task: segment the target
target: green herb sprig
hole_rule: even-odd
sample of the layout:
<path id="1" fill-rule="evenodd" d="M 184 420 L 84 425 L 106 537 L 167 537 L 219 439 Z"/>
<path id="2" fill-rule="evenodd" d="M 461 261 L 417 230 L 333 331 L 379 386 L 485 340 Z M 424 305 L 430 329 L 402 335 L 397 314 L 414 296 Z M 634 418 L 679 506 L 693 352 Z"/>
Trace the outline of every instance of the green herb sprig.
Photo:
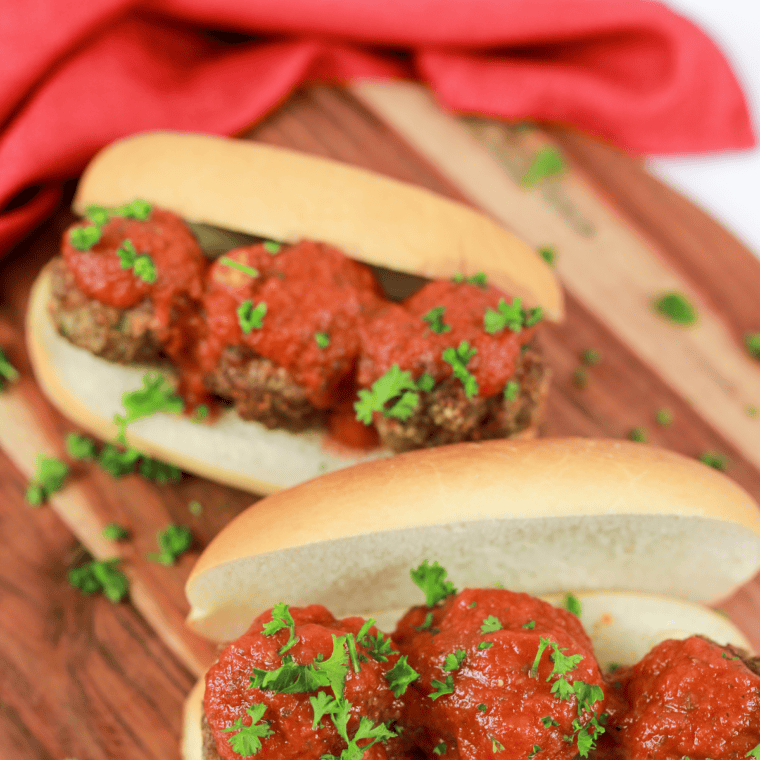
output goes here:
<path id="1" fill-rule="evenodd" d="M 69 472 L 69 466 L 60 459 L 43 454 L 39 454 L 37 460 L 37 469 L 25 493 L 25 498 L 28 503 L 34 506 L 39 506 L 47 500 L 50 495 L 62 489 L 64 485 Z"/>
<path id="2" fill-rule="evenodd" d="M 467 368 L 468 362 L 474 357 L 477 352 L 476 348 L 470 346 L 468 342 L 463 339 L 457 348 L 452 347 L 446 348 L 442 353 L 442 359 L 448 363 L 452 368 L 453 373 L 463 384 L 466 397 L 472 398 L 478 395 L 479 387 L 476 379 Z"/>
<path id="3" fill-rule="evenodd" d="M 157 534 L 157 541 L 160 549 L 160 553 L 151 553 L 147 555 L 148 558 L 163 565 L 173 565 L 179 557 L 191 547 L 193 542 L 191 531 L 185 526 L 177 524 L 170 524 L 167 528 Z"/>

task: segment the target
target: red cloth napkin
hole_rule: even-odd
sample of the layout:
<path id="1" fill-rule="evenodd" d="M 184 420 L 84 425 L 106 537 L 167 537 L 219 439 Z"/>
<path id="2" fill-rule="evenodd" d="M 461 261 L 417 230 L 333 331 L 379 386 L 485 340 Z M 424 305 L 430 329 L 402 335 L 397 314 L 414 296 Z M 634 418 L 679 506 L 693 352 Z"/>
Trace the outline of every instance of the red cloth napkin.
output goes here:
<path id="1" fill-rule="evenodd" d="M 230 134 L 240 132 L 280 102 L 300 83 L 318 81 L 344 82 L 359 76 L 413 78 L 427 82 L 443 106 L 453 111 L 574 124 L 639 153 L 692 152 L 751 146 L 754 140 L 742 92 L 721 52 L 698 28 L 653 0 L 142 0 L 4 0 L 0 36 L 0 254 L 6 251 L 55 208 L 62 180 L 76 176 L 99 147 L 126 134 L 158 127 Z"/>

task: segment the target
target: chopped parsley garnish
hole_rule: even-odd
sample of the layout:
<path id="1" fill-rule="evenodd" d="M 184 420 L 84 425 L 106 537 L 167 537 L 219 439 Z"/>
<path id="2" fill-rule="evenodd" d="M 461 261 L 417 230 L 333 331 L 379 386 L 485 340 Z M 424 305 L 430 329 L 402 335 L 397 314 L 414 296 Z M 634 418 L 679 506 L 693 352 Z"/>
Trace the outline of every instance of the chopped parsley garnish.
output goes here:
<path id="1" fill-rule="evenodd" d="M 260 329 L 263 324 L 263 319 L 267 312 L 267 306 L 265 301 L 255 305 L 251 299 L 247 299 L 241 303 L 237 309 L 238 322 L 242 330 L 246 335 L 251 333 L 252 329 Z"/>
<path id="2" fill-rule="evenodd" d="M 170 524 L 167 528 L 157 534 L 157 541 L 161 552 L 148 554 L 148 558 L 161 564 L 169 566 L 174 564 L 177 558 L 191 547 L 193 541 L 191 532 L 186 526 L 175 524 Z"/>
<path id="3" fill-rule="evenodd" d="M 520 384 L 515 380 L 509 380 L 505 386 L 503 394 L 505 400 L 510 401 L 515 401 L 519 397 L 520 391 Z"/>
<path id="4" fill-rule="evenodd" d="M 431 680 L 431 685 L 435 687 L 435 691 L 429 694 L 428 697 L 434 701 L 441 697 L 454 692 L 453 676 L 448 674 L 444 682 L 434 679 Z"/>
<path id="5" fill-rule="evenodd" d="M 87 436 L 74 433 L 68 433 L 65 443 L 67 452 L 72 458 L 79 460 L 85 460 L 94 459 L 97 455 L 97 444 L 93 439 Z"/>
<path id="6" fill-rule="evenodd" d="M 367 425 L 371 425 L 374 412 L 379 412 L 385 416 L 404 420 L 411 416 L 419 401 L 419 396 L 416 385 L 409 371 L 403 371 L 395 363 L 390 369 L 373 383 L 370 389 L 359 389 L 358 394 L 358 400 L 354 405 L 357 419 Z"/>
<path id="7" fill-rule="evenodd" d="M 744 756 L 748 758 L 751 757 L 756 758 L 760 760 L 760 744 L 758 744 Z"/>
<path id="8" fill-rule="evenodd" d="M 99 226 L 93 225 L 81 226 L 72 228 L 69 234 L 69 240 L 72 246 L 78 250 L 83 251 L 88 251 L 100 240 L 102 232 Z"/>
<path id="9" fill-rule="evenodd" d="M 426 558 L 417 568 L 410 571 L 412 581 L 425 593 L 425 606 L 432 607 L 447 596 L 457 593 L 452 581 L 445 580 L 447 572 L 436 560 L 431 566 Z"/>
<path id="10" fill-rule="evenodd" d="M 182 477 L 182 471 L 177 467 L 159 460 L 148 457 L 143 457 L 138 468 L 141 475 L 147 479 L 152 480 L 160 484 L 175 483 L 180 481 Z"/>
<path id="11" fill-rule="evenodd" d="M 416 385 L 419 390 L 426 392 L 432 391 L 436 384 L 435 378 L 432 374 L 425 372 L 417 379 Z"/>
<path id="12" fill-rule="evenodd" d="M 10 362 L 2 349 L 0 349 L 0 390 L 3 390 L 5 382 L 12 383 L 17 381 L 19 377 L 19 373 Z"/>
<path id="13" fill-rule="evenodd" d="M 204 404 L 198 406 L 195 410 L 191 419 L 192 422 L 196 423 L 200 423 L 204 421 L 208 418 L 210 411 L 208 406 Z"/>
<path id="14" fill-rule="evenodd" d="M 152 208 L 151 204 L 143 199 L 138 198 L 113 210 L 114 215 L 126 218 L 132 218 L 143 221 L 149 218 Z"/>
<path id="15" fill-rule="evenodd" d="M 132 447 L 123 448 L 113 443 L 106 443 L 98 455 L 98 465 L 113 477 L 117 478 L 131 473 L 135 471 L 141 453 Z"/>
<path id="16" fill-rule="evenodd" d="M 445 310 L 445 306 L 440 306 L 432 308 L 432 309 L 420 318 L 428 324 L 431 331 L 437 334 L 442 334 L 451 330 L 451 325 L 448 325 L 443 322 L 443 317 Z"/>
<path id="17" fill-rule="evenodd" d="M 538 745 L 533 745 L 531 751 L 528 755 L 528 760 L 533 760 L 537 753 L 541 752 L 542 748 Z"/>
<path id="18" fill-rule="evenodd" d="M 574 385 L 581 390 L 587 388 L 589 381 L 589 375 L 587 369 L 584 367 L 577 367 L 574 372 L 571 379 Z"/>
<path id="19" fill-rule="evenodd" d="M 431 629 L 432 624 L 434 616 L 432 611 L 428 611 L 423 622 L 420 626 L 414 626 L 415 630 L 422 631 Z"/>
<path id="20" fill-rule="evenodd" d="M 119 557 L 100 561 L 94 560 L 68 571 L 68 579 L 70 584 L 86 594 L 92 594 L 101 592 L 110 600 L 115 603 L 121 601 L 129 591 L 129 580 L 118 568 L 120 561 Z"/>
<path id="21" fill-rule="evenodd" d="M 698 318 L 697 312 L 694 306 L 680 293 L 672 291 L 664 294 L 654 301 L 654 307 L 657 312 L 669 320 L 678 324 L 689 326 L 695 324 Z"/>
<path id="22" fill-rule="evenodd" d="M 558 722 L 550 716 L 546 716 L 542 718 L 541 717 L 540 721 L 546 728 L 559 726 Z"/>
<path id="23" fill-rule="evenodd" d="M 521 179 L 521 185 L 526 188 L 534 186 L 549 178 L 562 174 L 566 169 L 565 161 L 561 153 L 555 147 L 545 147 L 535 153 L 528 169 Z"/>
<path id="24" fill-rule="evenodd" d="M 125 239 L 117 250 L 122 269 L 132 269 L 136 275 L 145 282 L 151 284 L 155 282 L 157 278 L 157 271 L 152 258 L 147 254 L 139 254 L 131 240 Z"/>
<path id="25" fill-rule="evenodd" d="M 348 737 L 347 728 L 350 712 L 351 703 L 341 698 L 338 702 L 338 708 L 332 716 L 335 725 L 341 738 L 346 742 L 347 746 L 338 757 L 330 754 L 322 755 L 321 760 L 361 760 L 367 749 L 379 742 L 385 742 L 398 734 L 390 726 L 384 723 L 374 724 L 371 719 L 366 716 L 361 716 L 359 725 L 353 737 Z M 361 746 L 358 742 L 364 742 Z"/>
<path id="26" fill-rule="evenodd" d="M 582 363 L 587 366 L 596 366 L 602 361 L 601 352 L 596 349 L 590 348 L 582 351 L 580 358 Z"/>
<path id="27" fill-rule="evenodd" d="M 103 537 L 112 541 L 123 541 L 129 538 L 129 532 L 123 526 L 116 522 L 112 522 L 104 527 L 102 533 Z"/>
<path id="28" fill-rule="evenodd" d="M 484 330 L 490 334 L 494 334 L 506 328 L 513 332 L 518 332 L 524 327 L 529 327 L 538 323 L 542 318 L 542 307 L 537 307 L 527 310 L 522 308 L 520 298 L 516 297 L 509 305 L 504 298 L 500 299 L 496 309 L 487 308 L 484 314 Z"/>
<path id="29" fill-rule="evenodd" d="M 441 742 L 433 748 L 433 753 L 437 755 L 441 755 L 446 753 L 447 749 L 446 742 Z"/>
<path id="30" fill-rule="evenodd" d="M 462 340 L 457 348 L 451 347 L 444 349 L 442 356 L 443 360 L 451 365 L 454 376 L 458 378 L 462 383 L 464 387 L 466 398 L 472 398 L 477 395 L 479 388 L 476 378 L 467 369 L 467 364 L 477 351 L 474 347 L 470 348 L 469 342 Z"/>
<path id="31" fill-rule="evenodd" d="M 466 657 L 466 650 L 459 649 L 452 653 L 449 653 L 446 657 L 442 669 L 446 672 L 456 671 L 459 668 Z"/>
<path id="32" fill-rule="evenodd" d="M 283 629 L 287 629 L 289 633 L 287 642 L 283 646 L 278 652 L 278 654 L 283 654 L 297 642 L 298 638 L 295 634 L 295 623 L 293 618 L 289 611 L 289 606 L 283 603 L 279 603 L 274 605 L 272 612 L 272 620 L 265 624 L 262 631 L 264 636 L 270 636 Z"/>
<path id="33" fill-rule="evenodd" d="M 748 405 L 745 410 L 746 414 L 751 418 L 757 418 L 760 414 L 760 408 L 753 405 Z"/>
<path id="34" fill-rule="evenodd" d="M 122 398 L 122 403 L 126 411 L 126 415 L 115 415 L 114 420 L 123 432 L 128 425 L 137 420 L 161 412 L 180 414 L 184 408 L 184 402 L 167 379 L 162 374 L 146 372 L 143 376 L 143 387 L 133 391 L 125 393 Z"/>
<path id="35" fill-rule="evenodd" d="M 85 210 L 85 215 L 88 220 L 98 227 L 104 226 L 110 218 L 111 213 L 107 207 L 95 205 L 88 205 Z"/>
<path id="36" fill-rule="evenodd" d="M 481 633 L 489 633 L 498 631 L 503 629 L 503 626 L 497 617 L 493 615 L 490 615 L 484 619 L 480 629 Z"/>
<path id="37" fill-rule="evenodd" d="M 485 703 L 482 703 L 478 704 L 476 709 L 481 712 L 486 712 L 488 711 L 488 707 Z"/>
<path id="38" fill-rule="evenodd" d="M 316 332 L 314 335 L 315 340 L 319 348 L 323 349 L 327 348 L 330 344 L 330 335 L 326 332 Z"/>
<path id="39" fill-rule="evenodd" d="M 265 241 L 263 244 L 264 249 L 269 253 L 273 255 L 279 253 L 282 247 L 282 244 L 274 241 Z"/>
<path id="40" fill-rule="evenodd" d="M 709 466 L 724 473 L 729 467 L 730 461 L 726 455 L 713 451 L 706 451 L 699 458 L 700 461 Z"/>
<path id="41" fill-rule="evenodd" d="M 25 498 L 28 503 L 34 506 L 39 506 L 45 502 L 51 494 L 61 489 L 64 484 L 69 471 L 68 465 L 59 459 L 39 453 L 37 460 L 37 470 L 26 491 Z"/>
<path id="42" fill-rule="evenodd" d="M 200 501 L 195 500 L 189 501 L 188 508 L 189 512 L 194 516 L 198 516 L 202 514 L 203 510 L 203 506 Z"/>
<path id="43" fill-rule="evenodd" d="M 655 413 L 655 420 L 657 424 L 663 427 L 667 427 L 671 425 L 673 421 L 673 415 L 671 411 L 665 408 L 660 408 Z"/>
<path id="44" fill-rule="evenodd" d="M 628 439 L 635 442 L 646 443 L 648 440 L 648 434 L 646 430 L 643 426 L 637 426 L 630 430 L 628 434 Z"/>
<path id="45" fill-rule="evenodd" d="M 556 263 L 557 255 L 556 250 L 552 247 L 546 246 L 539 249 L 538 252 L 541 257 L 548 265 L 553 267 Z"/>
<path id="46" fill-rule="evenodd" d="M 493 642 L 483 641 L 477 645 L 478 650 L 485 650 L 489 649 L 493 646 Z"/>
<path id="47" fill-rule="evenodd" d="M 564 599 L 564 608 L 579 618 L 582 614 L 582 604 L 579 598 L 575 594 L 567 593 Z"/>
<path id="48" fill-rule="evenodd" d="M 536 621 L 534 620 L 530 620 L 522 626 L 523 629 L 527 629 L 531 630 L 535 629 Z"/>
<path id="49" fill-rule="evenodd" d="M 408 686 L 413 682 L 419 678 L 419 674 L 408 664 L 406 655 L 402 655 L 394 666 L 385 673 L 385 677 L 392 692 L 397 698 L 404 694 Z"/>
<path id="50" fill-rule="evenodd" d="M 336 714 L 339 708 L 338 700 L 323 691 L 319 691 L 316 695 L 309 698 L 314 714 L 312 725 L 312 729 L 315 730 L 322 725 L 322 718 L 326 715 L 332 715 Z"/>
<path id="51" fill-rule="evenodd" d="M 490 737 L 492 738 L 492 751 L 495 753 L 504 751 L 504 747 L 502 743 L 494 737 Z"/>
<path id="52" fill-rule="evenodd" d="M 760 332 L 750 332 L 745 334 L 744 339 L 744 344 L 749 355 L 755 358 L 760 358 Z"/>
<path id="53" fill-rule="evenodd" d="M 227 266 L 243 273 L 253 278 L 258 277 L 259 273 L 254 267 L 248 266 L 227 256 L 223 256 L 218 260 L 220 264 Z"/>
<path id="54" fill-rule="evenodd" d="M 273 733 L 268 722 L 259 723 L 268 707 L 264 704 L 255 704 L 245 710 L 251 721 L 251 725 L 243 725 L 243 718 L 238 718 L 230 727 L 221 730 L 225 732 L 237 732 L 229 738 L 228 742 L 232 750 L 244 757 L 254 756 L 262 747 L 262 739 L 266 738 Z"/>
<path id="55" fill-rule="evenodd" d="M 454 274 L 451 279 L 456 283 L 469 283 L 481 287 L 485 287 L 487 284 L 487 276 L 485 272 L 479 272 L 469 276 L 465 276 L 464 274 L 458 273 Z"/>

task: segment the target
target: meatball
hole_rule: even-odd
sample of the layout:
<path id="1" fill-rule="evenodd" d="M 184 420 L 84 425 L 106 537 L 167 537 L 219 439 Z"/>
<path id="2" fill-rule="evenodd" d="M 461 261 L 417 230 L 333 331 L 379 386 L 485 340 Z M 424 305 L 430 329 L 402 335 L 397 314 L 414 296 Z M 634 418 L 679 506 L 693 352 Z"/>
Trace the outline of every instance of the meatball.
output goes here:
<path id="1" fill-rule="evenodd" d="M 327 409 L 339 407 L 352 398 L 355 370 L 359 354 L 359 323 L 381 303 L 380 289 L 369 267 L 351 260 L 330 246 L 307 241 L 273 250 L 261 244 L 233 250 L 212 265 L 204 304 L 209 328 L 200 354 L 209 390 L 232 400 L 242 418 L 259 420 L 269 427 L 281 426 L 292 430 L 302 429 L 325 419 Z"/>
<path id="2" fill-rule="evenodd" d="M 402 710 L 401 696 L 410 677 L 398 653 L 390 651 L 389 641 L 360 618 L 335 619 L 324 607 L 289 608 L 282 604 L 258 617 L 245 634 L 225 648 L 207 674 L 204 702 L 206 758 L 240 760 L 240 750 L 248 732 L 259 745 L 256 760 L 320 760 L 325 754 L 339 756 L 351 741 L 368 748 L 362 757 L 368 760 L 387 760 L 406 756 L 396 726 Z"/>
<path id="3" fill-rule="evenodd" d="M 503 752 L 503 758 L 539 758 L 543 760 L 571 760 L 579 753 L 585 756 L 603 728 L 605 697 L 603 677 L 593 653 L 590 640 L 575 616 L 526 594 L 497 589 L 469 589 L 450 596 L 434 607 L 414 607 L 400 622 L 393 637 L 400 651 L 408 656 L 408 662 L 421 676 L 408 690 L 402 724 L 428 754 L 432 752 L 447 760 L 487 757 Z"/>
<path id="4" fill-rule="evenodd" d="M 523 310 L 518 299 L 510 302 L 498 288 L 464 282 L 431 281 L 402 304 L 388 304 L 361 328 L 363 351 L 359 366 L 360 401 L 377 396 L 371 417 L 383 444 L 395 452 L 468 440 L 511 437 L 536 427 L 540 420 L 549 383 L 549 372 L 535 338 L 535 325 L 540 318 L 540 310 Z M 399 409 L 395 404 L 404 393 L 413 393 L 414 401 Z M 387 380 L 393 373 L 406 379 L 394 396 L 394 384 Z"/>
<path id="5" fill-rule="evenodd" d="M 170 212 L 142 203 L 139 218 L 135 218 L 133 210 L 118 209 L 114 211 L 98 210 L 99 221 L 75 224 L 63 234 L 60 259 L 53 265 L 53 291 L 51 313 L 59 332 L 72 342 L 108 359 L 121 362 L 154 361 L 163 353 L 181 365 L 193 361 L 188 347 L 192 344 L 207 262 L 194 236 L 182 219 Z M 81 235 L 88 232 L 94 233 L 89 240 L 82 242 Z M 138 268 L 134 262 L 139 258 L 143 266 Z"/>
<path id="6" fill-rule="evenodd" d="M 160 342 L 154 326 L 152 303 L 147 299 L 143 299 L 135 306 L 125 309 L 114 307 L 87 296 L 77 285 L 73 274 L 61 257 L 56 257 L 51 264 L 51 298 L 49 309 L 54 324 L 58 332 L 72 343 L 92 353 L 108 360 L 122 363 L 159 361 L 161 352 Z"/>
<path id="7" fill-rule="evenodd" d="M 621 715 L 615 715 L 615 726 L 610 732 L 622 754 L 630 760 L 669 760 L 717 758 L 721 760 L 738 760 L 760 746 L 760 677 L 754 669 L 754 663 L 743 659 L 741 653 L 729 647 L 722 647 L 703 637 L 694 636 L 683 640 L 667 640 L 657 645 L 635 665 L 614 675 L 627 705 Z"/>

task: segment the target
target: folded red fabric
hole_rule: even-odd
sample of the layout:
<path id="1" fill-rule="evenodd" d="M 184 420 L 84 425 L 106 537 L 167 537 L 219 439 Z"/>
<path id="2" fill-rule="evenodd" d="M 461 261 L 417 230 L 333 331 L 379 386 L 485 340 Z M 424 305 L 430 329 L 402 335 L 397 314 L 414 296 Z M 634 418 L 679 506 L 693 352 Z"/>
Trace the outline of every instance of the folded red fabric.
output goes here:
<path id="1" fill-rule="evenodd" d="M 96 150 L 116 138 L 145 129 L 169 128 L 235 135 L 273 108 L 301 83 L 319 81 L 344 82 L 356 77 L 415 78 L 428 83 L 444 107 L 457 112 L 571 123 L 639 153 L 694 152 L 751 146 L 755 140 L 741 89 L 721 52 L 697 27 L 654 0 L 288 0 L 142 0 L 50 0 L 40 3 L 5 0 L 0 33 L 0 255 L 21 238 L 55 206 L 62 181 L 77 175 Z"/>

